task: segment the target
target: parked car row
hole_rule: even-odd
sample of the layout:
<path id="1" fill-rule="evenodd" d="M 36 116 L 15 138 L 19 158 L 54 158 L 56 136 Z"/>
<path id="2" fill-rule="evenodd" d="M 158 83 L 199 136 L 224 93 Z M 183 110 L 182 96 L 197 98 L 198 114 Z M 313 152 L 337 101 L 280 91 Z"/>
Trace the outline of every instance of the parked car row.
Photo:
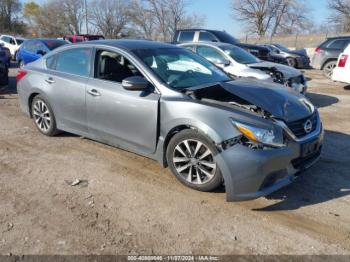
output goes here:
<path id="1" fill-rule="evenodd" d="M 334 37 L 328 38 L 321 44 L 315 49 L 315 52 L 311 63 L 313 68 L 323 70 L 325 76 L 330 79 L 332 78 L 333 71 L 337 64 L 338 59 L 340 55 L 344 50 L 350 43 L 350 36 L 343 36 L 341 37 Z"/>
<path id="2" fill-rule="evenodd" d="M 168 167 L 180 182 L 187 186 L 200 191 L 210 191 L 224 184 L 228 201 L 252 199 L 266 195 L 287 185 L 297 179 L 299 173 L 313 165 L 320 157 L 323 141 L 323 129 L 318 111 L 306 97 L 276 82 L 271 67 L 237 46 L 210 41 L 205 44 L 195 42 L 186 44 L 191 50 L 171 44 L 137 40 L 101 40 L 62 46 L 51 51 L 37 60 L 24 66 L 17 75 L 17 86 L 21 109 L 29 116 L 42 134 L 52 136 L 61 131 L 71 132 L 157 160 L 163 166 Z M 242 74 L 246 71 L 253 75 L 265 76 L 265 82 L 255 77 L 232 77 L 233 74 Z M 241 69 L 230 72 L 229 63 Z M 287 67 L 278 69 L 282 71 L 296 72 Z M 222 56 L 213 57 L 213 50 Z"/>
<path id="3" fill-rule="evenodd" d="M 289 87 L 300 93 L 306 94 L 307 84 L 306 79 L 300 71 L 288 66 L 271 62 L 263 61 L 259 59 L 243 49 L 237 46 L 225 43 L 203 42 L 195 42 L 191 43 L 181 44 L 178 45 L 187 48 L 208 60 L 224 70 L 229 75 L 233 78 L 246 77 L 278 83 Z"/>
<path id="4" fill-rule="evenodd" d="M 26 40 L 25 39 L 21 37 L 16 37 L 8 35 L 1 35 L 0 38 L 0 44 L 1 42 L 4 46 L 5 47 L 9 49 L 11 56 L 12 59 L 15 59 L 16 55 L 17 52 L 22 43 Z"/>

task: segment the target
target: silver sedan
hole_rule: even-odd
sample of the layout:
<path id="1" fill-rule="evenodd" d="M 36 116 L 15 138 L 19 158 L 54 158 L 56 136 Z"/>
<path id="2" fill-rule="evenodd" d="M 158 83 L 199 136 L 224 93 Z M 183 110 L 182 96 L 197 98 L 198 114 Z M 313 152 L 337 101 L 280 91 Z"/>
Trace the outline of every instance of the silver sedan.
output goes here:
<path id="1" fill-rule="evenodd" d="M 45 135 L 52 136 L 62 131 L 74 133 L 157 160 L 164 167 L 168 166 L 181 183 L 192 188 L 203 191 L 210 191 L 224 184 L 229 201 L 251 199 L 266 195 L 294 181 L 297 173 L 309 167 L 316 162 L 320 155 L 323 139 L 322 125 L 317 109 L 304 97 L 273 83 L 249 79 L 232 80 L 228 75 L 203 58 L 185 49 L 171 45 L 149 41 L 113 40 L 89 42 L 62 47 L 21 69 L 17 76 L 17 86 L 22 110 L 32 119 L 40 132 Z"/>

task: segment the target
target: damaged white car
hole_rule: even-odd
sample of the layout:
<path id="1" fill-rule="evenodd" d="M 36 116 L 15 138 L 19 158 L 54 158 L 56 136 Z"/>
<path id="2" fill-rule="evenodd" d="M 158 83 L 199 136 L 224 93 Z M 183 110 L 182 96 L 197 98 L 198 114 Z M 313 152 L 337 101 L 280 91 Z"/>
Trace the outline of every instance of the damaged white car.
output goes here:
<path id="1" fill-rule="evenodd" d="M 294 90 L 299 93 L 305 94 L 307 89 L 307 81 L 303 74 L 298 70 L 288 66 L 270 62 L 262 61 L 248 52 L 241 48 L 230 44 L 213 42 L 213 43 L 200 42 L 196 43 L 190 43 L 180 44 L 179 46 L 189 49 L 213 63 L 217 66 L 221 68 L 234 79 L 242 77 L 254 78 L 256 79 L 269 81 L 281 84 L 293 89 Z"/>

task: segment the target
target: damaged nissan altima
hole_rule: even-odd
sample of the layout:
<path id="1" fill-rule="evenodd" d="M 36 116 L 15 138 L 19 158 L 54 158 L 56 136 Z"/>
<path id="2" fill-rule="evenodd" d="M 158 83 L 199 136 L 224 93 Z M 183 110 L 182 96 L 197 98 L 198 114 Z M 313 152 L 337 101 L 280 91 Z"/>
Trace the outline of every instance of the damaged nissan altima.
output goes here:
<path id="1" fill-rule="evenodd" d="M 233 80 L 222 71 L 203 58 L 185 49 L 171 45 L 149 41 L 131 40 L 103 40 L 83 43 L 62 47 L 21 69 L 17 76 L 17 86 L 22 110 L 32 118 L 38 130 L 45 135 L 52 136 L 63 130 L 86 137 L 142 155 L 159 161 L 164 168 L 168 166 L 177 179 L 186 186 L 202 191 L 211 191 L 224 184 L 228 201 L 248 200 L 264 196 L 289 184 L 297 178 L 300 173 L 314 164 L 320 157 L 323 141 L 323 129 L 318 110 L 303 96 L 290 91 L 276 84 L 250 79 Z"/>

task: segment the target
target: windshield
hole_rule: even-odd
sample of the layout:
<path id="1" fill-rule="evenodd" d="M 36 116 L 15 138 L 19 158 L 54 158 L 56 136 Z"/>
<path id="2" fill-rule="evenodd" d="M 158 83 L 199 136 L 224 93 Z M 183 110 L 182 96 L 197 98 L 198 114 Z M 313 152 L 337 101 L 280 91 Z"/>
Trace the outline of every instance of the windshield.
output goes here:
<path id="1" fill-rule="evenodd" d="M 234 59 L 237 62 L 243 64 L 248 64 L 259 63 L 260 61 L 258 58 L 241 48 L 233 46 L 224 46 L 220 48 L 222 48 L 224 52 Z"/>
<path id="2" fill-rule="evenodd" d="M 67 44 L 67 42 L 63 40 L 45 40 L 45 44 L 51 51 L 57 48 L 66 44 Z"/>
<path id="3" fill-rule="evenodd" d="M 277 47 L 284 52 L 289 52 L 290 50 L 286 47 L 282 45 L 278 44 L 275 44 L 276 48 Z"/>
<path id="4" fill-rule="evenodd" d="M 180 90 L 186 88 L 218 82 L 229 81 L 230 79 L 225 73 L 203 58 L 185 49 L 177 48 L 168 48 L 164 49 L 143 49 L 135 50 L 134 53 L 165 83 L 169 85 L 171 88 Z"/>
<path id="5" fill-rule="evenodd" d="M 16 41 L 18 45 L 21 45 L 24 41 L 24 39 L 22 39 L 16 38 Z"/>

